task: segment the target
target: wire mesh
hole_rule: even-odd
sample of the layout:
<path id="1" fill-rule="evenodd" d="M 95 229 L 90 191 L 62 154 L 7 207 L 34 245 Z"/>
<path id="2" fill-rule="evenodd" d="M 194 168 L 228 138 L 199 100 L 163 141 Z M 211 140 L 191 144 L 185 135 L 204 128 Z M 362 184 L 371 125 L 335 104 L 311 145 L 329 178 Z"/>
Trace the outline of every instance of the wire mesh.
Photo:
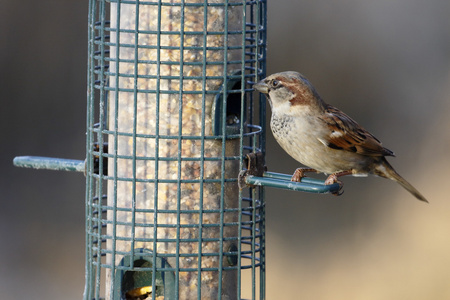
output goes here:
<path id="1" fill-rule="evenodd" d="M 246 1 L 228 0 L 116 1 L 90 0 L 89 37 L 86 191 L 86 276 L 85 299 L 265 299 L 264 212 L 263 187 L 238 189 L 237 180 L 246 153 L 264 151 L 265 101 L 253 97 L 252 84 L 265 76 L 266 1 Z"/>

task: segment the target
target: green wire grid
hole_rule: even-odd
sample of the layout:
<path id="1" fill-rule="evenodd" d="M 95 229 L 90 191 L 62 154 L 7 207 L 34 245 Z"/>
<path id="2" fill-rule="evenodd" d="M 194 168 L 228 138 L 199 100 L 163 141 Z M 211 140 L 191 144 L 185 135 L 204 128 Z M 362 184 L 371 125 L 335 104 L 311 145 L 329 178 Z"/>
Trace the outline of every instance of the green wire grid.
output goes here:
<path id="1" fill-rule="evenodd" d="M 90 5 L 86 182 L 86 218 L 87 235 L 85 299 L 120 299 L 133 297 L 130 293 L 146 285 L 154 288 L 149 299 L 207 299 L 265 299 L 264 208 L 262 187 L 237 189 L 238 176 L 246 153 L 264 151 L 265 99 L 253 99 L 252 84 L 264 76 L 265 66 L 266 1 L 108 1 L 91 1 Z M 107 158 L 108 173 L 95 172 L 93 157 Z M 93 145 L 107 143 L 110 149 L 93 151 Z M 104 160 L 100 158 L 98 169 L 104 169 Z M 243 286 L 244 281 L 251 282 L 250 286 Z"/>

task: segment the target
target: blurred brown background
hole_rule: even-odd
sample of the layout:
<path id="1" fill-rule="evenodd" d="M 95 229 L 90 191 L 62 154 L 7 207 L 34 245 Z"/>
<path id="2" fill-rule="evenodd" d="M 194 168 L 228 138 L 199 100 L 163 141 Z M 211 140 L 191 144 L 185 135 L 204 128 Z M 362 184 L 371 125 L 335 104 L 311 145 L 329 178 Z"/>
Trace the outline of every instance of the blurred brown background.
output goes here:
<path id="1" fill-rule="evenodd" d="M 300 71 L 308 77 L 326 101 L 342 109 L 383 141 L 384 145 L 398 154 L 389 161 L 431 201 L 428 205 L 418 201 L 394 182 L 376 178 L 345 178 L 344 196 L 318 195 L 267 189 L 267 299 L 329 299 L 409 299 L 450 299 L 450 205 L 448 187 L 450 164 L 450 2 L 445 0 L 333 1 L 308 1 L 268 0 L 268 74 L 286 70 Z M 1 139 L 0 158 L 0 294 L 2 299 L 81 299 L 84 286 L 84 176 L 80 174 L 13 168 L 12 158 L 19 155 L 37 155 L 83 159 L 85 155 L 86 82 L 88 1 L 2 0 L 0 6 L 0 88 L 2 107 L 0 111 Z M 283 152 L 268 131 L 267 163 L 270 171 L 292 173 L 297 164 Z"/>

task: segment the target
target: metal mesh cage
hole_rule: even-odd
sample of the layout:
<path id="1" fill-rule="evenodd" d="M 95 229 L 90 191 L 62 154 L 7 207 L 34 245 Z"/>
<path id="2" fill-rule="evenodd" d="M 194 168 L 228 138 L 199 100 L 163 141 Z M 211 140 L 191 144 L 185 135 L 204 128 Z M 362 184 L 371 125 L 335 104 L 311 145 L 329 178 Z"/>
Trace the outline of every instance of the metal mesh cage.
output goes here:
<path id="1" fill-rule="evenodd" d="M 264 234 L 263 187 L 238 188 L 238 176 L 244 165 L 244 157 L 249 153 L 264 151 L 265 102 L 252 96 L 252 84 L 265 75 L 266 1 L 211 0 L 129 1 L 90 0 L 89 39 L 86 189 L 86 283 L 84 299 L 265 299 Z"/>

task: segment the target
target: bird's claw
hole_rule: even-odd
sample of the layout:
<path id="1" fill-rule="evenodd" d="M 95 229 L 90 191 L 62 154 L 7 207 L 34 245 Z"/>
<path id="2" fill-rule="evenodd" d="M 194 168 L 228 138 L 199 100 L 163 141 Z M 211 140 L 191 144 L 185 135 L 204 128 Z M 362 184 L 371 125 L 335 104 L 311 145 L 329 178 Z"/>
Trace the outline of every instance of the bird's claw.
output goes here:
<path id="1" fill-rule="evenodd" d="M 308 172 L 317 172 L 317 170 L 310 168 L 297 168 L 291 178 L 291 181 L 294 182 L 301 182 L 301 179 L 304 177 L 306 177 L 305 173 Z"/>
<path id="2" fill-rule="evenodd" d="M 344 192 L 343 187 L 343 183 L 340 181 L 336 182 L 339 184 L 339 190 L 335 192 L 331 193 L 335 196 L 341 196 Z"/>
<path id="3" fill-rule="evenodd" d="M 291 179 L 292 182 L 301 182 L 301 180 L 304 176 L 304 171 L 303 173 L 301 169 L 296 169 L 296 170 L 292 176 Z"/>
<path id="4" fill-rule="evenodd" d="M 332 194 L 336 196 L 340 196 L 344 193 L 343 188 L 343 182 L 337 179 L 339 177 L 335 174 L 331 174 L 325 181 L 324 185 L 331 185 L 335 183 L 338 183 L 339 185 L 339 190 L 333 193 Z"/>

